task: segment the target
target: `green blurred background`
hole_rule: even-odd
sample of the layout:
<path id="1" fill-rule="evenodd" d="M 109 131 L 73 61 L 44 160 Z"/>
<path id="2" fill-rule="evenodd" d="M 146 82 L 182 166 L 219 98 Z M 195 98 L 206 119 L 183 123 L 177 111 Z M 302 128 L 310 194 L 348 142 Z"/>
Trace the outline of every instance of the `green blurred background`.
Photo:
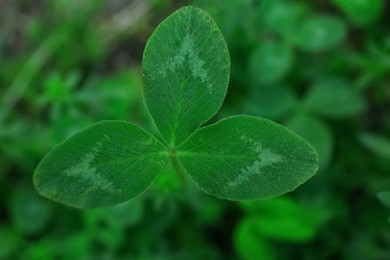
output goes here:
<path id="1" fill-rule="evenodd" d="M 33 0 L 0 0 L 0 259 L 294 259 L 390 259 L 390 191 L 390 152 L 390 2 L 383 0 L 303 0 L 299 1 L 277 0 L 206 0 L 184 1 L 162 0 Z M 193 5 L 205 9 L 215 18 L 227 41 L 232 61 L 231 79 L 227 98 L 221 110 L 212 121 L 231 115 L 244 113 L 267 117 L 289 127 L 310 142 L 320 154 L 320 170 L 313 178 L 290 194 L 272 200 L 238 203 L 215 199 L 191 184 L 183 185 L 170 166 L 161 174 L 156 182 L 145 194 L 130 202 L 110 208 L 79 210 L 54 203 L 38 195 L 32 184 L 32 174 L 39 161 L 56 143 L 92 123 L 104 119 L 122 119 L 134 122 L 149 130 L 154 129 L 142 101 L 141 57 L 146 41 L 160 21 L 183 5 Z"/>

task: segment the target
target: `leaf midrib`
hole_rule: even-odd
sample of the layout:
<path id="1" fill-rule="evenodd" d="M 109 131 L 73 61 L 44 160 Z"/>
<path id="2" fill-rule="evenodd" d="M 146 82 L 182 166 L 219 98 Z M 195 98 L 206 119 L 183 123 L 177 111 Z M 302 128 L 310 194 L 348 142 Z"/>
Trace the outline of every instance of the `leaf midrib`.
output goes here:
<path id="1" fill-rule="evenodd" d="M 178 101 L 176 104 L 176 108 L 175 110 L 176 112 L 174 116 L 174 120 L 172 129 L 172 133 L 170 142 L 170 146 L 173 147 L 174 147 L 176 141 L 177 135 L 177 129 L 179 121 L 182 111 L 182 107 L 184 91 L 184 83 L 180 80 L 178 97 Z"/>

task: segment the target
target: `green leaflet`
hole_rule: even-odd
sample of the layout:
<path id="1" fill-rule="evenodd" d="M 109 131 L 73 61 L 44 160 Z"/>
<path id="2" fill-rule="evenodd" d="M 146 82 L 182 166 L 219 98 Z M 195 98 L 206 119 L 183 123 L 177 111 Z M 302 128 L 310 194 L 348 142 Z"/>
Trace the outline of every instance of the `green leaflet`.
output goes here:
<path id="1" fill-rule="evenodd" d="M 227 46 L 220 31 L 210 15 L 199 9 L 191 7 L 186 7 L 177 11 L 160 24 L 150 38 L 146 46 L 143 58 L 143 70 L 145 103 L 159 131 L 166 143 L 173 147 L 181 143 L 203 123 L 213 116 L 221 106 L 227 90 L 230 68 L 230 61 Z"/>
<path id="2" fill-rule="evenodd" d="M 341 118 L 356 115 L 362 112 L 365 108 L 365 100 L 353 89 L 353 85 L 344 78 L 334 77 L 328 77 L 317 80 L 310 89 L 305 98 L 305 106 L 311 111 L 318 114 L 332 118 Z"/>
<path id="3" fill-rule="evenodd" d="M 290 191 L 294 189 L 305 181 L 315 173 L 318 167 L 318 156 L 315 150 L 305 141 L 289 130 L 269 120 L 257 117 L 247 116 L 236 116 L 222 120 L 215 124 L 200 129 L 180 146 L 177 152 L 177 157 L 194 181 L 207 192 L 219 198 L 234 200 L 263 199 L 277 196 Z"/>
<path id="4" fill-rule="evenodd" d="M 281 80 L 288 73 L 291 68 L 293 64 L 294 58 L 294 54 L 292 48 L 287 44 L 275 41 L 265 41 L 260 44 L 254 51 L 249 62 L 249 66 L 252 77 L 256 83 L 273 83 Z"/>
<path id="5" fill-rule="evenodd" d="M 306 13 L 308 8 L 305 2 L 299 1 L 269 0 L 262 0 L 260 6 L 259 11 L 261 15 L 262 20 L 266 29 L 276 32 L 283 37 L 290 37 L 296 33 L 296 27 L 299 22 L 300 18 Z"/>
<path id="6" fill-rule="evenodd" d="M 93 207 L 110 205 L 126 201 L 137 196 L 149 187 L 167 161 L 168 155 L 165 148 L 156 138 L 134 125 L 124 121 L 104 121 L 93 125 L 69 138 L 52 150 L 42 161 L 37 168 L 34 177 L 35 184 L 39 192 L 46 197 L 59 202 L 76 207 Z"/>
<path id="7" fill-rule="evenodd" d="M 343 20 L 335 16 L 322 15 L 320 16 L 310 17 L 305 20 L 302 24 L 298 26 L 295 34 L 294 35 L 294 40 L 297 46 L 302 50 L 309 52 L 317 52 L 330 50 L 340 44 L 345 40 L 347 32 L 347 26 Z"/>

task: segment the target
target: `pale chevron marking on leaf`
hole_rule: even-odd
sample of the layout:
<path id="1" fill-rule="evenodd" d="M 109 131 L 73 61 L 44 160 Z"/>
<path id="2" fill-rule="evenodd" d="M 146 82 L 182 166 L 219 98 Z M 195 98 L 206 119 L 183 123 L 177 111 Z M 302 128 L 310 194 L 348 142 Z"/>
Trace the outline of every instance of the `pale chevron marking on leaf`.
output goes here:
<path id="1" fill-rule="evenodd" d="M 246 181 L 252 176 L 262 174 L 262 169 L 266 167 L 274 164 L 279 162 L 283 160 L 282 156 L 274 152 L 269 149 L 263 147 L 260 142 L 255 142 L 252 138 L 242 135 L 239 139 L 252 145 L 251 149 L 258 154 L 257 158 L 252 164 L 240 169 L 241 173 L 232 181 L 228 183 L 228 188 L 232 187 L 237 186 Z"/>
<path id="2" fill-rule="evenodd" d="M 200 58 L 199 53 L 196 47 L 194 40 L 191 35 L 187 33 L 184 38 L 181 46 L 177 54 L 173 57 L 171 61 L 166 67 L 172 72 L 177 72 L 180 67 L 184 66 L 185 61 L 187 61 L 188 66 L 191 73 L 194 78 L 200 78 L 203 84 L 210 79 L 209 78 L 207 70 L 203 67 L 206 62 Z M 213 94 L 213 86 L 210 82 L 207 86 L 208 93 Z M 159 72 L 160 75 L 166 76 L 166 72 L 163 68 Z"/>
<path id="3" fill-rule="evenodd" d="M 80 159 L 80 162 L 68 169 L 64 172 L 67 177 L 71 177 L 80 179 L 92 185 L 86 191 L 86 193 L 92 190 L 100 189 L 109 193 L 120 193 L 123 191 L 120 189 L 116 189 L 114 183 L 106 178 L 100 174 L 96 172 L 96 167 L 92 167 L 91 165 L 96 155 L 99 151 L 102 144 L 98 141 L 98 146 L 93 149 L 93 152 L 85 154 L 85 156 Z"/>

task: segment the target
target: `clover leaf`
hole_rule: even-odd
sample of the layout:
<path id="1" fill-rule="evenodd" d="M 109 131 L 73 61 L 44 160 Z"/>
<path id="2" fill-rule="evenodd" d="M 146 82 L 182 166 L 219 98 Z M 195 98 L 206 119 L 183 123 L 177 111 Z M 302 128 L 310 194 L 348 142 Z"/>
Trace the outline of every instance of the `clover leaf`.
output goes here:
<path id="1" fill-rule="evenodd" d="M 143 71 L 145 103 L 161 136 L 156 137 L 135 125 L 125 121 L 103 121 L 77 133 L 54 148 L 39 164 L 34 174 L 34 180 L 36 187 L 41 194 L 55 201 L 81 208 L 105 206 L 120 203 L 138 196 L 150 186 L 170 158 L 176 170 L 186 173 L 205 191 L 219 198 L 234 200 L 261 199 L 278 196 L 294 189 L 313 175 L 318 167 L 318 156 L 315 150 L 304 140 L 288 129 L 269 120 L 258 117 L 244 115 L 227 118 L 212 125 L 200 127 L 209 119 L 218 112 L 226 93 L 229 79 L 230 61 L 227 46 L 221 33 L 211 16 L 198 8 L 186 7 L 177 11 L 160 24 L 150 38 L 146 46 L 143 58 Z"/>

